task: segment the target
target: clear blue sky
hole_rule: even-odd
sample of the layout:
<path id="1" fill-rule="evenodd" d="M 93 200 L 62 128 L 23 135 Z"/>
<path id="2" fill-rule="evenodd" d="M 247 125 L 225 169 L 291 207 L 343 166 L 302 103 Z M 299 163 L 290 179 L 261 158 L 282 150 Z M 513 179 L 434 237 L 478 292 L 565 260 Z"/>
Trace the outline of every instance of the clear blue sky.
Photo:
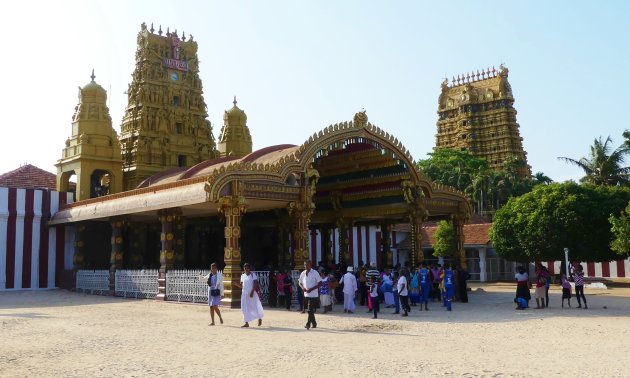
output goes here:
<path id="1" fill-rule="evenodd" d="M 617 147 L 622 141 L 621 133 L 630 127 L 630 121 L 624 115 L 630 83 L 630 2 L 616 1 L 386 1 L 130 1 L 113 0 L 107 1 L 20 1 L 4 7 L 0 19 L 4 32 L 0 65 L 3 75 L 0 109 L 2 127 L 0 173 L 7 172 L 26 162 L 54 172 L 66 138 L 71 134 L 71 119 L 77 100 L 77 87 L 88 83 L 91 70 L 95 69 L 96 81 L 108 91 L 114 128 L 119 131 L 134 63 L 136 36 L 143 22 L 192 34 L 199 45 L 200 72 L 215 138 L 222 124 L 222 116 L 236 94 L 239 106 L 246 111 L 255 149 L 282 143 L 301 144 L 312 134 L 333 123 L 351 120 L 355 112 L 365 107 L 370 121 L 400 139 L 416 159 L 424 159 L 435 144 L 437 100 L 443 78 L 503 63 L 509 68 L 520 130 L 533 172 L 542 171 L 556 181 L 581 178 L 581 171 L 556 159 L 559 155 L 578 159 L 586 154 L 595 137 L 611 135 Z"/>

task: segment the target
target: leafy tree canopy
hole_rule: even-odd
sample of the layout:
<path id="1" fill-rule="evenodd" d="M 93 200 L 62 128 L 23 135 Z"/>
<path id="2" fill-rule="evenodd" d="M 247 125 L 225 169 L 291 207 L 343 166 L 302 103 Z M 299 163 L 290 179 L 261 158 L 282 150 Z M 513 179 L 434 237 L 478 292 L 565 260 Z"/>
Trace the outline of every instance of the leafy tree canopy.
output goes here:
<path id="1" fill-rule="evenodd" d="M 620 255 L 625 256 L 630 255 L 630 202 L 623 213 L 618 217 L 611 215 L 609 219 L 612 227 L 611 231 L 613 235 L 613 240 L 611 244 L 611 249 Z"/>
<path id="2" fill-rule="evenodd" d="M 443 220 L 438 222 L 438 223 L 435 235 L 436 240 L 434 246 L 434 256 L 450 258 L 452 257 L 456 257 L 458 253 L 455 228 L 452 223 L 444 220 Z"/>
<path id="3" fill-rule="evenodd" d="M 614 260 L 618 257 L 610 246 L 612 235 L 609 220 L 610 214 L 619 214 L 630 199 L 630 190 L 625 188 L 588 185 L 580 185 L 570 182 L 566 183 L 536 186 L 533 191 L 520 197 L 513 197 L 496 213 L 490 234 L 493 245 L 499 255 L 509 260 L 517 261 L 562 260 L 563 248 L 569 248 L 571 259 L 594 261 Z"/>

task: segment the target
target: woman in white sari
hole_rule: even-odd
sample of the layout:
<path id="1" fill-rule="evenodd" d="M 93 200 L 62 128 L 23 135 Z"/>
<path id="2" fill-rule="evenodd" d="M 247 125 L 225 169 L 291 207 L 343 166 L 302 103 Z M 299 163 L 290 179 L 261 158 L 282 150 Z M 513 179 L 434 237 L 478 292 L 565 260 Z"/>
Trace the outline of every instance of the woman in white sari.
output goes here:
<path id="1" fill-rule="evenodd" d="M 240 327 L 249 327 L 249 322 L 258 319 L 258 326 L 262 326 L 263 310 L 257 291 L 258 283 L 258 279 L 255 273 L 251 271 L 251 267 L 249 263 L 245 263 L 243 267 L 244 271 L 240 279 L 240 284 L 233 283 L 235 286 L 242 289 L 241 302 L 241 310 L 242 310 L 245 324 Z"/>

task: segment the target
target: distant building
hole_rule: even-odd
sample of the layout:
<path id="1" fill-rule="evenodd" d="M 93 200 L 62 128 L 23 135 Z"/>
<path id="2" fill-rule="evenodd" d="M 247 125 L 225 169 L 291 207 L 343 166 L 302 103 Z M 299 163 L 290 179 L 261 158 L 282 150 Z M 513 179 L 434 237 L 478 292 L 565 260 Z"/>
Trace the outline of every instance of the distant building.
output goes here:
<path id="1" fill-rule="evenodd" d="M 514 99 L 511 87 L 508 81 L 508 69 L 501 64 L 499 72 L 494 69 L 454 77 L 449 86 L 448 79 L 444 80 L 439 98 L 436 143 L 435 150 L 447 148 L 470 152 L 471 154 L 485 159 L 491 168 L 499 170 L 507 159 L 512 158 L 523 163 L 518 171 L 521 177 L 531 176 L 531 169 L 527 164 L 527 155 L 523 148 L 522 139 L 519 132 L 519 125 L 516 120 L 517 111 L 513 107 Z"/>

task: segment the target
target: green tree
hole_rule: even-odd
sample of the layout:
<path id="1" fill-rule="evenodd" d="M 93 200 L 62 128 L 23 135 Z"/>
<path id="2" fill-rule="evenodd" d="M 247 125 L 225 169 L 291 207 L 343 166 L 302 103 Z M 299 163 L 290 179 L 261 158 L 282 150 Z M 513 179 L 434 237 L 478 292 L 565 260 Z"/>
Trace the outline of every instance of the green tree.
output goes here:
<path id="1" fill-rule="evenodd" d="M 480 172 L 488 171 L 489 167 L 485 159 L 476 157 L 465 151 L 459 151 L 452 149 L 441 149 L 429 154 L 430 158 L 423 160 L 419 160 L 417 165 L 432 181 L 453 187 L 463 192 L 469 191 L 472 185 L 473 177 Z"/>
<path id="2" fill-rule="evenodd" d="M 586 261 L 596 261 L 613 260 L 618 256 L 610 248 L 612 236 L 609 220 L 610 214 L 618 214 L 626 205 L 630 199 L 630 192 L 627 188 L 585 185 L 570 182 L 560 184 L 538 185 L 531 192 L 519 197 L 513 197 L 501 209 L 496 212 L 490 234 L 493 245 L 499 255 L 509 260 L 518 261 L 553 260 L 561 260 L 564 246 L 571 250 L 571 258 Z"/>
<path id="3" fill-rule="evenodd" d="M 436 240 L 434 246 L 434 256 L 441 257 L 449 258 L 456 257 L 458 254 L 457 242 L 455 229 L 452 223 L 448 221 L 442 220 L 438 222 L 438 223 L 435 235 Z"/>
<path id="4" fill-rule="evenodd" d="M 630 255 L 630 202 L 625 210 L 621 213 L 619 217 L 616 217 L 612 215 L 609 217 L 609 221 L 612 227 L 611 231 L 614 237 L 611 243 L 611 249 L 620 255 L 626 256 Z"/>
<path id="5" fill-rule="evenodd" d="M 557 157 L 561 160 L 579 167 L 584 171 L 585 175 L 580 181 L 586 183 L 611 186 L 628 184 L 629 180 L 630 167 L 623 167 L 624 157 L 630 150 L 629 146 L 623 145 L 612 151 L 612 140 L 610 136 L 603 142 L 601 137 L 594 140 L 594 144 L 590 148 L 589 158 L 583 157 L 578 160 L 566 157 Z"/>

